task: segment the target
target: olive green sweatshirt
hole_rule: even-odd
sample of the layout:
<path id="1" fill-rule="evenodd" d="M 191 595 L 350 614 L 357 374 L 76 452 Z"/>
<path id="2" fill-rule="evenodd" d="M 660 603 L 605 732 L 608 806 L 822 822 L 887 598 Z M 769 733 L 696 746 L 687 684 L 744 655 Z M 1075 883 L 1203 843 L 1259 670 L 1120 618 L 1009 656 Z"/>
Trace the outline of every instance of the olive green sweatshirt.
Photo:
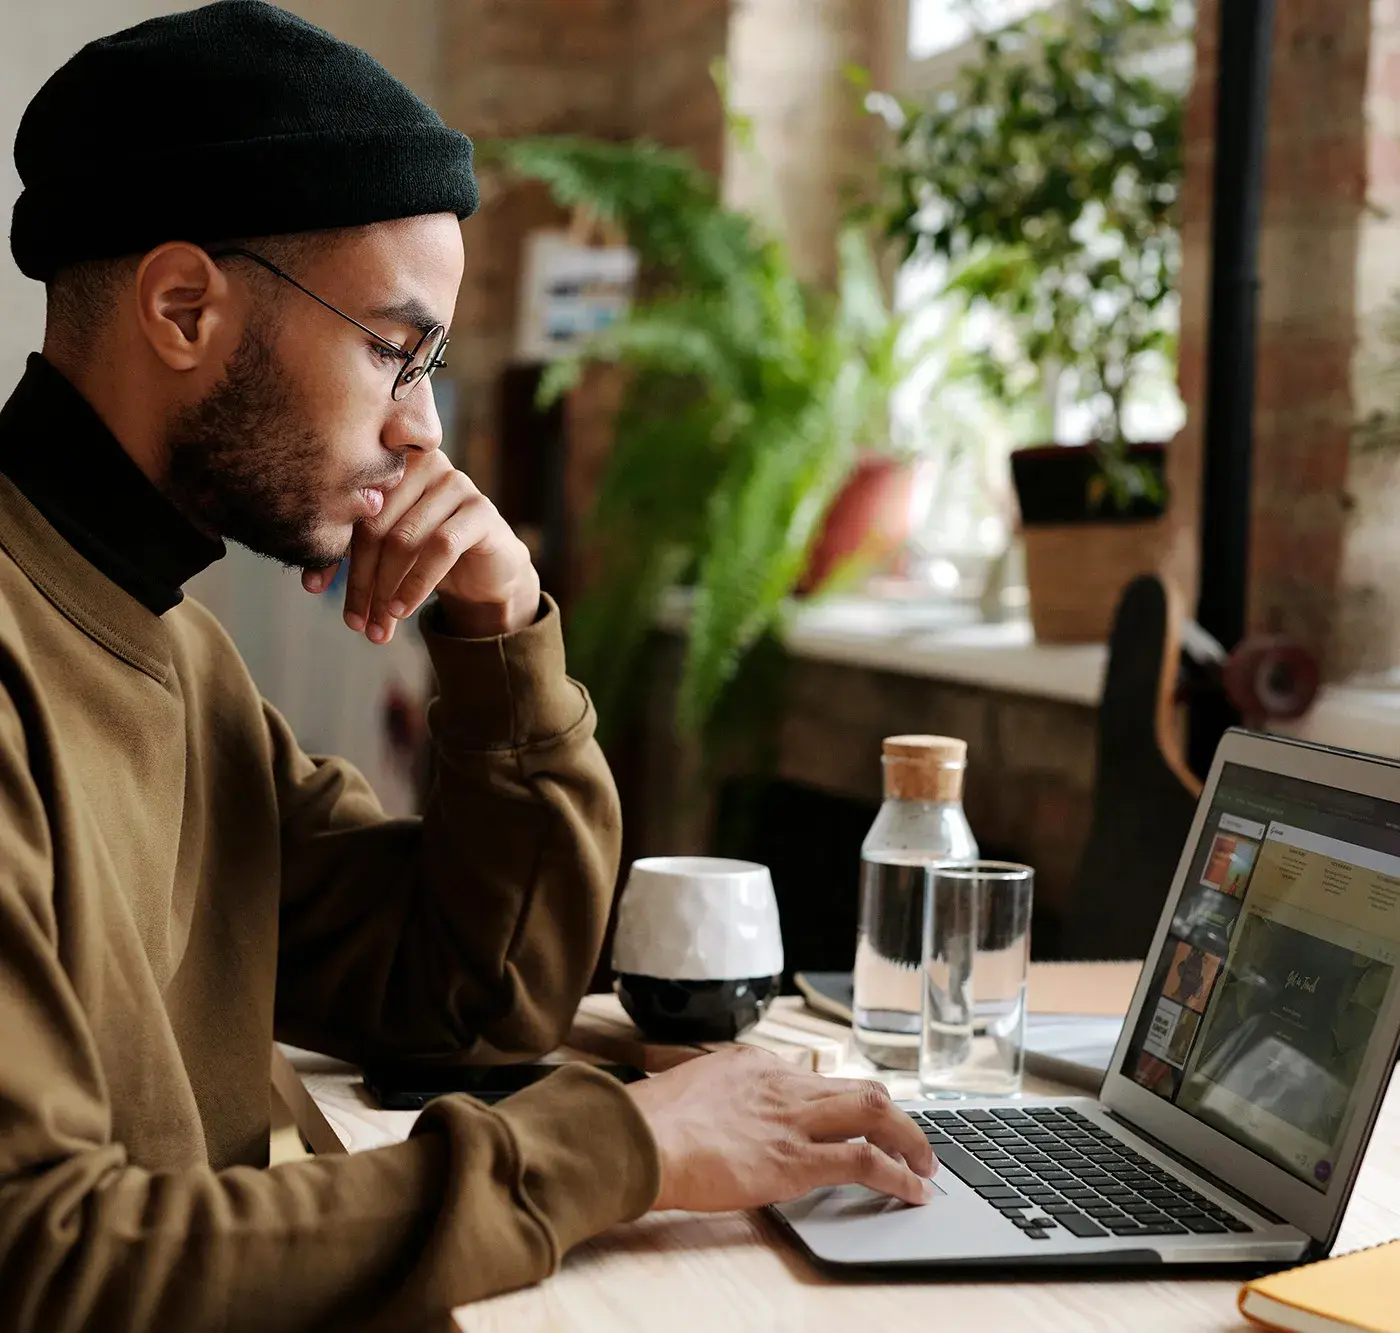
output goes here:
<path id="1" fill-rule="evenodd" d="M 76 549 L 6 475 L 0 482 L 0 1327 L 25 1333 L 413 1328 L 461 1303 L 543 1279 L 574 1243 L 648 1209 L 659 1187 L 655 1145 L 624 1088 L 600 1073 L 571 1068 L 491 1109 L 458 1096 L 431 1103 L 406 1142 L 383 1150 L 269 1167 L 269 1055 L 274 1036 L 356 1061 L 381 1053 L 455 1053 L 479 1063 L 546 1052 L 562 1039 L 600 950 L 619 851 L 618 808 L 584 691 L 566 677 L 556 608 L 515 636 L 469 642 L 423 627 L 441 692 L 429 710 L 435 775 L 423 820 L 389 820 L 361 776 L 342 761 L 309 757 L 255 687 L 231 642 L 207 611 L 187 598 L 160 615 Z M 52 435 L 32 445 L 61 451 Z"/>

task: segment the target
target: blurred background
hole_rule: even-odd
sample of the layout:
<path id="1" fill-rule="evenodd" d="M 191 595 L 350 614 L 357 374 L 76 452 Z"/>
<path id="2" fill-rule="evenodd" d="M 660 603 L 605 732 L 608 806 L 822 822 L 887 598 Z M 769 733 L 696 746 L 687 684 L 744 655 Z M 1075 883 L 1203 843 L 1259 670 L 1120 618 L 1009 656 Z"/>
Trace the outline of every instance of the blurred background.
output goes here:
<path id="1" fill-rule="evenodd" d="M 1237 721 L 1400 756 L 1400 379 L 1394 374 L 1400 328 L 1400 5 L 1393 0 L 1230 0 L 1002 0 L 302 0 L 287 7 L 370 52 L 478 142 L 484 204 L 464 228 L 467 262 L 447 369 L 433 382 L 448 448 L 525 537 L 566 616 L 571 668 L 592 690 L 625 805 L 627 856 L 714 850 L 767 860 L 780 893 L 790 969 L 850 967 L 860 841 L 880 801 L 880 738 L 907 731 L 968 741 L 967 812 L 983 849 L 1037 867 L 1037 952 L 1082 951 L 1078 922 L 1106 879 L 1137 883 L 1136 856 L 1172 862 L 1221 726 Z M 192 587 L 230 627 L 261 686 L 311 749 L 343 752 L 366 771 L 392 810 L 413 810 L 421 790 L 427 665 L 413 634 L 377 650 L 275 568 L 236 551 Z M 140 0 L 5 1 L 0 103 L 6 143 L 41 81 L 87 39 L 186 5 Z M 11 385 L 42 336 L 43 292 L 0 262 L 0 382 Z M 0 208 L 19 191 L 8 153 L 0 163 Z M 1156 919 L 1158 872 L 1139 891 Z M 1136 957 L 1130 937 L 1095 946 Z"/>

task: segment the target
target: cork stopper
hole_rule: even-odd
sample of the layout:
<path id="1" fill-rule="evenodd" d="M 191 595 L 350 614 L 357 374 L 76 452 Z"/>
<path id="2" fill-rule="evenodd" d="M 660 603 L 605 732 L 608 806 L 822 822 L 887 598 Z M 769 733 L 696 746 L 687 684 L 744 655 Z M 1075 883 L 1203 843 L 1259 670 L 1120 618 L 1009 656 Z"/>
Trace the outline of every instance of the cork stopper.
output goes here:
<path id="1" fill-rule="evenodd" d="M 922 735 L 902 735 L 885 738 L 883 745 L 884 792 L 887 799 L 945 802 L 961 800 L 967 752 L 967 742 L 956 738 Z"/>

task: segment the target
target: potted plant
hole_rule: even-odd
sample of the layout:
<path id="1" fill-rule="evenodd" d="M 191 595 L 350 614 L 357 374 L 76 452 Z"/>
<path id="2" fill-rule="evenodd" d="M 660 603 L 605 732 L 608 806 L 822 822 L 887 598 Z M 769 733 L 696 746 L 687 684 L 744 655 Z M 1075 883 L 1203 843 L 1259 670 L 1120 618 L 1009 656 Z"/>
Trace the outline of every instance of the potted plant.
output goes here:
<path id="1" fill-rule="evenodd" d="M 589 361 L 621 364 L 628 373 L 611 450 L 590 524 L 600 571 L 575 607 L 568 630 L 571 666 L 594 694 L 603 723 L 614 728 L 625 713 L 636 665 L 666 589 L 687 578 L 694 589 L 677 721 L 714 756 L 720 704 L 759 644 L 774 632 L 791 593 L 831 581 L 842 561 L 825 558 L 815 570 L 811 562 L 829 510 L 865 451 L 888 447 L 888 397 L 908 368 L 901 344 L 902 321 L 891 314 L 866 237 L 854 227 L 841 237 L 839 289 L 827 295 L 797 280 L 785 245 L 760 234 L 749 217 L 721 205 L 716 182 L 687 156 L 646 142 L 613 143 L 558 136 L 493 145 L 490 154 L 516 176 L 541 181 L 564 207 L 584 207 L 623 232 L 642 260 L 644 296 L 624 319 L 591 339 L 580 356 L 552 365 L 541 391 L 546 398 L 568 391 Z M 862 545 L 844 530 L 833 542 L 841 557 Z"/>
<path id="2" fill-rule="evenodd" d="M 1032 619 L 1038 638 L 1065 641 L 1105 638 L 1121 586 L 1135 575 L 1160 566 L 1169 542 L 1164 442 L 1128 443 L 1123 409 L 1131 389 L 1147 375 L 1171 370 L 1175 352 L 1172 312 L 1181 258 L 1175 215 L 1182 173 L 1182 94 L 1141 69 L 1143 53 L 1174 40 L 1172 0 L 1080 0 L 980 37 L 980 57 L 963 69 L 954 87 L 925 106 L 904 106 L 898 121 L 887 229 L 911 255 L 933 256 L 950 267 L 949 290 L 991 315 L 975 356 L 983 383 L 1008 407 L 1037 403 L 1040 438 L 1011 457 L 1026 549 Z M 1068 448 L 1055 437 L 1058 403 L 1068 395 L 1092 415 L 1088 445 Z"/>

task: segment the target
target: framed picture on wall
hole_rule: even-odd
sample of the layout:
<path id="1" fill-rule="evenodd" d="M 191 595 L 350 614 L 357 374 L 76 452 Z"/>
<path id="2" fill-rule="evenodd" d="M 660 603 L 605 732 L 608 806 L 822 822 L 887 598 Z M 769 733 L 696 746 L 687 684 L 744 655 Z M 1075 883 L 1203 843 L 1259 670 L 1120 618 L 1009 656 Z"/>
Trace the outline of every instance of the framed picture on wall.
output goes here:
<path id="1" fill-rule="evenodd" d="M 549 361 L 574 352 L 585 339 L 621 319 L 629 309 L 638 268 L 637 253 L 625 245 L 587 245 L 563 231 L 535 231 L 526 238 L 521 273 L 520 312 L 516 357 L 527 362 Z"/>

